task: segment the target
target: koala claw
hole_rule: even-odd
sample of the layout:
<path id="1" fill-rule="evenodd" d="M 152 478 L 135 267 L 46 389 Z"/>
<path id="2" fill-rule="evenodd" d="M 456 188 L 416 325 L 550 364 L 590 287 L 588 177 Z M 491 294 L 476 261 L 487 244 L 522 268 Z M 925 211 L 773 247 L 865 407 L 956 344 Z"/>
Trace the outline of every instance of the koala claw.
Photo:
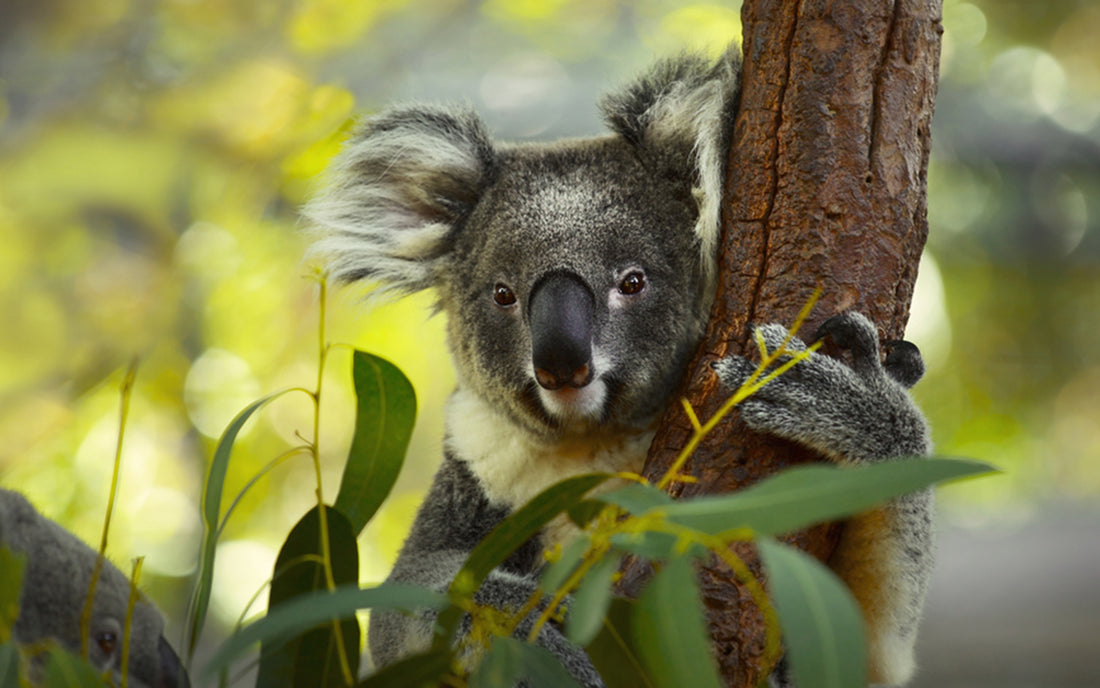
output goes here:
<path id="1" fill-rule="evenodd" d="M 886 343 L 885 347 L 888 351 L 884 365 L 886 372 L 895 380 L 907 388 L 911 388 L 922 378 L 925 371 L 925 366 L 918 347 L 912 343 L 904 340 L 894 340 Z"/>
<path id="2" fill-rule="evenodd" d="M 851 352 L 856 359 L 878 359 L 878 336 L 876 327 L 864 316 L 857 312 L 849 311 L 831 317 L 819 326 L 816 335 L 817 341 L 830 336 L 838 346 Z"/>
<path id="3" fill-rule="evenodd" d="M 910 342 L 902 340 L 893 340 L 885 344 L 887 354 L 885 362 L 880 362 L 877 329 L 868 319 L 858 312 L 851 311 L 828 318 L 817 330 L 816 339 L 821 340 L 828 336 L 839 347 L 852 353 L 854 366 L 862 372 L 877 371 L 880 365 L 891 378 L 907 388 L 912 388 L 921 378 L 926 370 L 918 347 Z"/>

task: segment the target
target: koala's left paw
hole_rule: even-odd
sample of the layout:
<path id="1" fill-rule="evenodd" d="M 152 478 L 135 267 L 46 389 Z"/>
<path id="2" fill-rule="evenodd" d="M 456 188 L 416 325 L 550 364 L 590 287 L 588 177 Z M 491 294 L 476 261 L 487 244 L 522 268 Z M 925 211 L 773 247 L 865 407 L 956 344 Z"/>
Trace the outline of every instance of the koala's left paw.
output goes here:
<path id="1" fill-rule="evenodd" d="M 849 312 L 828 319 L 819 330 L 819 336 L 830 336 L 836 344 L 851 353 L 852 368 L 827 355 L 814 353 L 768 383 L 741 404 L 741 416 L 751 428 L 798 442 L 839 460 L 852 461 L 873 461 L 903 455 L 926 454 L 930 447 L 924 419 L 902 386 L 906 380 L 920 376 L 907 369 L 898 374 L 884 367 L 879 357 L 878 338 L 876 327 L 859 313 Z M 735 389 L 748 379 L 757 366 L 743 358 L 730 356 L 712 365 L 725 385 Z M 775 352 L 789 335 L 781 325 L 769 324 L 758 328 L 768 351 Z M 807 348 L 801 340 L 792 337 L 785 347 L 793 354 Z M 912 365 L 912 351 L 901 347 L 900 357 Z M 791 359 L 790 354 L 779 357 L 779 364 Z"/>

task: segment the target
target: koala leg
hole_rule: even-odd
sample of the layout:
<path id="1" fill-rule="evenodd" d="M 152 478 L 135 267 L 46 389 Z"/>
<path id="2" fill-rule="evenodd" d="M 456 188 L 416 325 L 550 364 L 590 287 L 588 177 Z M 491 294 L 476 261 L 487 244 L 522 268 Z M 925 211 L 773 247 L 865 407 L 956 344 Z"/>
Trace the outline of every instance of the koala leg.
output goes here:
<path id="1" fill-rule="evenodd" d="M 828 336 L 851 355 L 851 367 L 827 355 L 813 353 L 742 402 L 740 414 L 750 428 L 802 444 L 844 464 L 862 464 L 928 455 L 932 448 L 925 419 L 905 390 L 921 376 L 924 367 L 916 347 L 906 342 L 893 342 L 885 364 L 881 361 L 876 327 L 860 314 L 849 312 L 830 319 L 819 328 L 818 337 Z M 869 676 L 871 682 L 892 685 L 906 682 L 914 670 L 913 647 L 933 561 L 932 504 L 931 489 L 893 500 L 866 514 L 850 519 L 829 565 L 849 586 L 861 607 L 867 625 Z M 756 366 L 744 358 L 732 356 L 713 364 L 722 382 L 735 389 L 751 375 Z M 769 351 L 775 351 L 787 337 L 787 329 L 770 323 L 759 330 Z M 806 345 L 795 337 L 786 346 L 792 352 L 804 350 Z"/>

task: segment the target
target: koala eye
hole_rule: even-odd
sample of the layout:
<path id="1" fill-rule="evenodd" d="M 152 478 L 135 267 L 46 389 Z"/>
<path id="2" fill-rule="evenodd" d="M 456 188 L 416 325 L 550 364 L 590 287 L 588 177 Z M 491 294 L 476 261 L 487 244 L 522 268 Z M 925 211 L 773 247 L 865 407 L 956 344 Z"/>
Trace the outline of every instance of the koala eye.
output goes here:
<path id="1" fill-rule="evenodd" d="M 628 295 L 634 295 L 638 294 L 644 290 L 646 286 L 646 281 L 644 273 L 639 270 L 633 270 L 624 276 L 619 285 L 618 289 L 621 294 Z"/>
<path id="2" fill-rule="evenodd" d="M 512 306 L 516 303 L 516 297 L 513 291 L 506 285 L 502 283 L 498 283 L 494 286 L 493 293 L 493 300 L 499 307 L 506 308 Z"/>
<path id="3" fill-rule="evenodd" d="M 113 656 L 118 644 L 118 637 L 116 633 L 112 631 L 101 631 L 95 634 L 94 640 L 102 652 L 107 656 Z"/>

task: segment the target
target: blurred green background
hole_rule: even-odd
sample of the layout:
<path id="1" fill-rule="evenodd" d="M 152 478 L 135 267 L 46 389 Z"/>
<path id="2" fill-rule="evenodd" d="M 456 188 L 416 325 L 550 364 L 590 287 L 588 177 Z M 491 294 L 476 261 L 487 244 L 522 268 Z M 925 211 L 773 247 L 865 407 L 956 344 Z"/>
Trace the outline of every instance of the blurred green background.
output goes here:
<path id="1" fill-rule="evenodd" d="M 246 403 L 277 388 L 314 384 L 319 292 L 302 257 L 307 242 L 297 232 L 297 211 L 354 118 L 396 100 L 467 100 L 503 140 L 544 139 L 598 132 L 595 97 L 660 55 L 688 47 L 717 51 L 740 33 L 739 6 L 653 0 L 441 1 L 371 0 L 6 0 L 0 7 L 0 460 L 0 484 L 25 491 L 45 512 L 94 542 L 104 513 L 117 428 L 119 382 L 130 359 L 141 357 L 109 554 L 119 563 L 145 554 L 144 586 L 178 620 L 197 556 L 200 524 L 197 508 L 204 468 L 220 431 Z M 1006 474 L 941 490 L 944 523 L 969 533 L 1015 533 L 1066 509 L 1096 525 L 1100 479 L 1100 176 L 1100 5 L 1084 0 L 945 0 L 942 67 L 929 178 L 929 242 L 907 337 L 921 345 L 931 370 L 915 391 L 931 418 L 940 452 L 989 460 Z M 440 454 L 441 404 L 453 383 L 440 317 L 430 318 L 426 297 L 370 309 L 350 290 L 330 298 L 329 337 L 388 357 L 408 373 L 421 400 L 418 426 L 398 490 L 361 540 L 365 581 L 384 578 Z M 304 455 L 277 468 L 249 491 L 222 538 L 213 609 L 221 622 L 232 623 L 265 580 L 285 532 L 314 501 L 312 468 Z M 227 494 L 234 495 L 254 474 L 312 428 L 308 402 L 288 396 L 250 424 L 233 457 Z M 322 440 L 329 496 L 335 495 L 353 414 L 347 351 L 336 352 L 327 371 Z"/>

